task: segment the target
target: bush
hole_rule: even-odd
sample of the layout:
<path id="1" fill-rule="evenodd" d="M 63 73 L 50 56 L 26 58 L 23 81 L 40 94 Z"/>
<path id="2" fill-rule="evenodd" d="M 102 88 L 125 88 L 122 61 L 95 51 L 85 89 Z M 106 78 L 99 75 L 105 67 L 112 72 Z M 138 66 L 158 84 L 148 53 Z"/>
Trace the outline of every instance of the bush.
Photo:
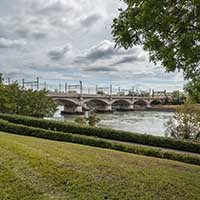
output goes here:
<path id="1" fill-rule="evenodd" d="M 92 146 L 110 149 L 131 153 L 155 157 L 169 159 L 183 162 L 187 163 L 200 165 L 200 157 L 189 155 L 175 153 L 171 152 L 163 151 L 156 149 L 149 148 L 145 147 L 141 147 L 132 145 L 120 144 L 114 142 L 106 141 L 105 140 L 91 137 L 73 134 L 60 132 L 56 131 L 47 130 L 39 128 L 30 127 L 28 126 L 11 123 L 3 120 L 0 120 L 0 131 L 3 131 L 20 135 L 30 136 L 47 139 L 59 141 L 63 141 L 75 143 Z"/>
<path id="2" fill-rule="evenodd" d="M 170 135 L 172 137 L 183 140 L 189 140 L 197 142 L 200 142 L 200 106 L 193 104 L 189 101 L 182 105 L 177 108 L 175 113 L 172 119 L 170 119 L 166 125 L 167 126 L 166 135 Z"/>
<path id="3" fill-rule="evenodd" d="M 83 117 L 76 117 L 75 122 L 76 123 L 83 125 L 86 125 L 87 123 L 86 119 Z"/>
<path id="4" fill-rule="evenodd" d="M 0 118 L 14 123 L 21 124 L 34 127 L 37 127 L 50 130 L 54 130 L 64 132 L 68 132 L 81 135 L 92 136 L 108 139 L 122 141 L 132 143 L 136 143 L 148 145 L 153 146 L 168 148 L 186 151 L 197 153 L 200 153 L 200 144 L 188 141 L 178 140 L 171 138 L 160 137 L 156 136 L 148 135 L 133 133 L 105 128 L 100 128 L 88 126 L 83 126 L 73 123 L 66 123 L 58 121 L 52 120 L 47 120 L 30 117 L 24 116 L 4 114 L 0 114 Z"/>

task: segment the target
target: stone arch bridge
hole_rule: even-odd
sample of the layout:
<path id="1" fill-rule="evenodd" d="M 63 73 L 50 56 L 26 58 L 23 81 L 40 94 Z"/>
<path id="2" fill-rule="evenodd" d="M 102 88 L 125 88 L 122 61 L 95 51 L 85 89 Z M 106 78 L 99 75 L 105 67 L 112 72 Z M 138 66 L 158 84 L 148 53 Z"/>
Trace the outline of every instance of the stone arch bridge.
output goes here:
<path id="1" fill-rule="evenodd" d="M 159 104 L 163 104 L 166 97 L 165 96 L 153 97 L 141 97 L 127 96 L 105 95 L 97 95 L 81 94 L 83 95 L 78 94 L 58 93 L 49 93 L 48 96 L 50 96 L 60 105 L 64 106 L 64 111 L 62 111 L 63 113 L 68 114 L 81 114 L 88 110 L 94 110 L 97 112 L 113 112 L 114 110 L 129 111 L 140 109 L 144 110 L 152 107 L 152 105 Z"/>

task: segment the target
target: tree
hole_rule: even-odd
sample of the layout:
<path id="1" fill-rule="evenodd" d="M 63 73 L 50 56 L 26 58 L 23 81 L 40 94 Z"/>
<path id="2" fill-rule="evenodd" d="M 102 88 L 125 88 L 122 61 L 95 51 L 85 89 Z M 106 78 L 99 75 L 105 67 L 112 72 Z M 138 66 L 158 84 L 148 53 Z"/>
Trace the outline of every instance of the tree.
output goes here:
<path id="1" fill-rule="evenodd" d="M 200 77 L 199 79 L 192 81 L 185 85 L 185 91 L 187 92 L 194 103 L 200 103 Z"/>
<path id="2" fill-rule="evenodd" d="M 18 114 L 31 116 L 38 117 L 51 117 L 55 113 L 57 109 L 57 105 L 51 97 L 48 97 L 48 92 L 44 90 L 40 91 L 27 90 L 23 90 L 17 83 L 12 83 L 14 84 L 6 85 L 0 84 L 0 112 L 5 113 Z"/>
<path id="3" fill-rule="evenodd" d="M 102 91 L 97 91 L 97 95 L 102 95 L 102 96 L 107 94 L 105 92 L 101 90 Z"/>
<path id="4" fill-rule="evenodd" d="M 16 110 L 16 103 L 13 97 L 10 93 L 10 90 L 8 90 L 8 87 L 2 84 L 0 84 L 0 112 L 7 113 L 11 113 Z"/>
<path id="5" fill-rule="evenodd" d="M 186 79 L 200 77 L 200 14 L 200 0 L 122 0 L 127 4 L 127 8 L 118 10 L 120 11 L 119 17 L 114 19 L 112 27 L 113 29 L 112 33 L 117 46 L 123 47 L 126 49 L 130 48 L 134 45 L 143 45 L 144 49 L 149 52 L 150 60 L 156 63 L 160 61 L 165 68 L 167 72 L 173 72 L 176 70 L 183 70 Z"/>
<path id="6" fill-rule="evenodd" d="M 18 103 L 18 107 L 17 114 L 27 115 L 31 116 L 40 117 L 52 117 L 54 113 L 55 113 L 57 109 L 57 105 L 52 98 L 47 96 L 48 92 L 44 90 L 38 91 L 27 90 L 23 90 L 22 92 L 21 90 L 21 99 L 19 96 Z"/>
<path id="7" fill-rule="evenodd" d="M 87 119 L 88 123 L 88 125 L 92 126 L 96 126 L 97 123 L 100 122 L 100 118 L 98 118 L 96 114 L 94 114 L 90 115 Z"/>
<path id="8" fill-rule="evenodd" d="M 172 93 L 172 104 L 177 105 L 183 104 L 186 98 L 184 94 L 178 90 L 174 91 Z"/>
<path id="9" fill-rule="evenodd" d="M 0 84 L 4 83 L 3 82 L 3 75 L 4 74 L 0 73 Z"/>
<path id="10" fill-rule="evenodd" d="M 195 104 L 191 104 L 191 102 L 186 102 L 185 104 L 177 108 L 177 109 L 172 119 L 168 121 L 166 125 L 167 127 L 166 131 L 166 135 L 169 136 L 173 137 L 177 139 L 190 140 L 196 141 L 200 141 L 200 106 L 199 106 Z"/>

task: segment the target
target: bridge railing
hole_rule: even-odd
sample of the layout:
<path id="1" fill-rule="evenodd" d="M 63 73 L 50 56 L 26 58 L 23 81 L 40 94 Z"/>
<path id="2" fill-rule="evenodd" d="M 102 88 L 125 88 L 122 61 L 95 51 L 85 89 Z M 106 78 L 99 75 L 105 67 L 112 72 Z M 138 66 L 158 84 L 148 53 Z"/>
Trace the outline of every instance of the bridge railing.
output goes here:
<path id="1" fill-rule="evenodd" d="M 14 80 L 10 78 L 5 78 L 4 80 L 4 84 L 8 85 L 13 83 L 17 83 L 18 84 L 25 90 L 29 89 L 34 90 L 45 90 L 49 91 L 49 94 L 53 93 L 56 94 L 79 95 L 89 95 L 110 96 L 116 96 L 121 97 L 119 96 L 125 97 L 123 96 L 138 97 L 152 97 L 150 98 L 161 96 L 166 97 L 166 90 L 160 91 L 156 91 L 152 89 L 146 90 L 141 90 L 137 89 L 134 87 L 128 88 L 124 88 L 118 87 L 111 85 L 106 87 L 97 85 L 95 86 L 83 86 L 82 81 L 78 81 L 80 82 L 76 84 L 69 84 L 66 82 L 57 84 L 53 83 L 48 83 L 45 81 L 41 81 L 38 76 L 35 80 L 28 81 L 24 79 L 18 80 Z"/>

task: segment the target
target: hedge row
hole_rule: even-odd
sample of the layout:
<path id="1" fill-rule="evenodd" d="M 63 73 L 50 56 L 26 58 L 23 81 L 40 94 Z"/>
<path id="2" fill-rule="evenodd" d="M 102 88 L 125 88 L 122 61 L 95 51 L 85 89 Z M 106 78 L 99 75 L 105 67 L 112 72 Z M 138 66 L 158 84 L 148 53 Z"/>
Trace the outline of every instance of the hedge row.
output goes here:
<path id="1" fill-rule="evenodd" d="M 54 130 L 64 132 L 68 132 L 77 134 L 81 135 L 92 136 L 108 139 L 122 141 L 132 143 L 136 143 L 153 146 L 173 149 L 192 152 L 196 153 L 200 153 L 200 144 L 188 141 L 176 140 L 177 139 L 156 136 L 141 134 L 134 133 L 123 131 L 116 130 L 105 128 L 99 128 L 88 126 L 81 126 L 77 124 L 73 123 L 68 123 L 60 122 L 60 121 L 40 119 L 31 117 L 15 115 L 4 114 L 0 114 L 0 118 L 8 121 L 14 123 L 21 124 L 29 126 L 41 128 L 49 130 Z"/>
<path id="2" fill-rule="evenodd" d="M 199 156 L 195 156 L 164 151 L 161 150 L 144 147 L 140 147 L 132 145 L 121 144 L 114 142 L 107 141 L 105 140 L 92 137 L 79 135 L 48 130 L 21 125 L 8 122 L 9 121 L 0 120 L 0 131 L 21 135 L 30 136 L 47 139 L 59 141 L 63 141 L 75 143 L 92 146 L 110 149 L 126 152 L 131 153 L 148 156 L 151 156 L 159 158 L 174 160 L 192 164 L 200 165 L 200 158 Z"/>

